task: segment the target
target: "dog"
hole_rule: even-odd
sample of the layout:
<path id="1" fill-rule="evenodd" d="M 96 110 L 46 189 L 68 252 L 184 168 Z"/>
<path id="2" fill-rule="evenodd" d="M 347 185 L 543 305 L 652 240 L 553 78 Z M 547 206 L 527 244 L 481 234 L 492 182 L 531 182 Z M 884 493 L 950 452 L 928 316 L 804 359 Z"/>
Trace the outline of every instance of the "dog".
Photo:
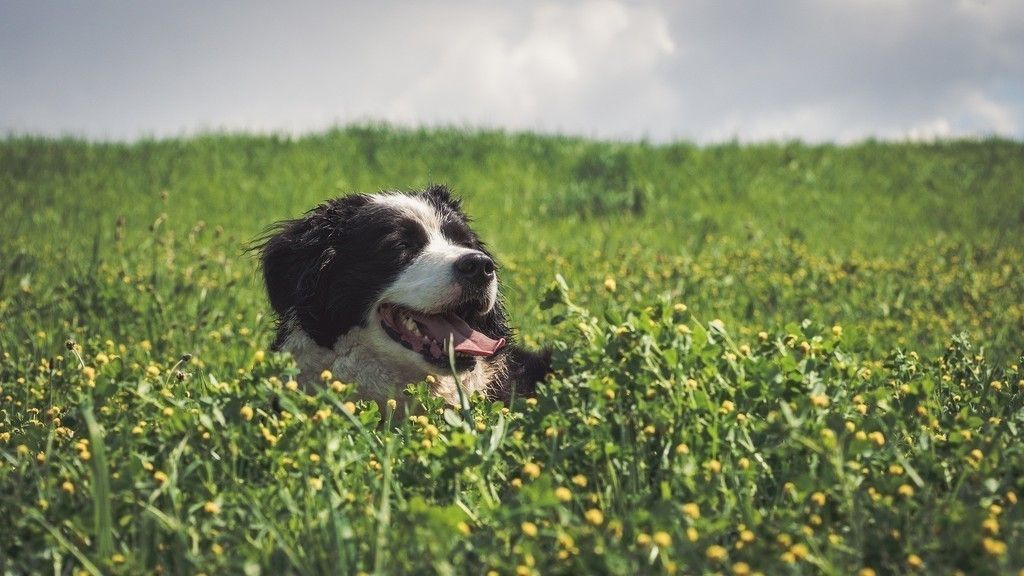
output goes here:
<path id="1" fill-rule="evenodd" d="M 264 238 L 259 248 L 266 291 L 278 321 L 274 349 L 291 353 L 300 369 L 299 380 L 308 386 L 327 370 L 342 381 L 356 383 L 359 397 L 380 402 L 396 397 L 409 384 L 427 380 L 434 394 L 457 406 L 461 395 L 480 393 L 493 400 L 507 400 L 513 395 L 530 395 L 550 370 L 550 351 L 534 352 L 515 345 L 500 293 L 497 263 L 470 225 L 461 203 L 446 186 L 434 185 L 420 192 L 391 192 L 348 195 L 324 202 L 297 219 L 279 222 Z"/>

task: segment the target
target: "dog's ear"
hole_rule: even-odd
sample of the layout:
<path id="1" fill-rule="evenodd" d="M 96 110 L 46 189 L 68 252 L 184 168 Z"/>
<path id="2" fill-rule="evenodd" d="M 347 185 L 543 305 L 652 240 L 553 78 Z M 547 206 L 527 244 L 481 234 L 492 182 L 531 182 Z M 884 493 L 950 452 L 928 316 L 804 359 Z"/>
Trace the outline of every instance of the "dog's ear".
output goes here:
<path id="1" fill-rule="evenodd" d="M 261 246 L 261 261 L 265 285 L 271 305 L 279 315 L 285 314 L 299 305 L 312 283 L 312 277 L 325 263 L 331 235 L 327 221 L 323 216 L 326 211 L 325 205 L 320 205 L 300 218 L 279 223 L 274 234 Z"/>
<path id="2" fill-rule="evenodd" d="M 454 196 L 451 191 L 446 185 L 437 184 L 433 184 L 421 193 L 425 199 L 436 207 L 441 208 L 446 207 L 454 211 L 462 213 L 462 204 L 460 199 Z"/>
<path id="3" fill-rule="evenodd" d="M 264 282 L 272 308 L 281 317 L 293 313 L 310 335 L 317 339 L 317 323 L 323 321 L 327 294 L 325 283 L 321 281 L 321 275 L 331 263 L 335 255 L 336 246 L 342 241 L 346 222 L 353 211 L 367 202 L 366 197 L 356 195 L 326 202 L 312 209 L 300 218 L 279 223 L 260 249 Z"/>

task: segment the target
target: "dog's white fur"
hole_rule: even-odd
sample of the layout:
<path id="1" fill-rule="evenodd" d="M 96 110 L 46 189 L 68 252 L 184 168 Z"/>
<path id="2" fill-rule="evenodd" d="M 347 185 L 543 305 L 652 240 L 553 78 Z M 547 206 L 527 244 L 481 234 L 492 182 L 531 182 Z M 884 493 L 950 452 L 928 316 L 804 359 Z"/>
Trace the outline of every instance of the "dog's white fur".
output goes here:
<path id="1" fill-rule="evenodd" d="M 294 356 L 300 370 L 300 379 L 307 384 L 313 383 L 324 370 L 330 370 L 334 377 L 346 382 L 358 382 L 361 396 L 378 401 L 396 397 L 402 390 L 395 388 L 396 383 L 412 383 L 420 381 L 431 375 L 435 377 L 433 392 L 452 404 L 459 404 L 459 386 L 454 375 L 425 361 L 420 354 L 407 349 L 388 336 L 381 327 L 377 309 L 380 304 L 388 303 L 426 312 L 437 312 L 456 302 L 461 295 L 461 290 L 453 275 L 453 264 L 457 258 L 475 250 L 452 244 L 441 232 L 441 222 L 435 209 L 421 198 L 398 193 L 375 196 L 374 202 L 399 210 L 422 225 L 429 238 L 428 245 L 385 291 L 373 306 L 366 327 L 354 327 L 337 340 L 331 349 L 320 346 L 292 321 L 281 348 Z M 463 394 L 484 393 L 496 372 L 504 369 L 501 362 L 488 364 L 477 358 L 472 369 L 459 375 Z M 483 312 L 491 311 L 497 301 L 497 277 L 490 284 Z"/>

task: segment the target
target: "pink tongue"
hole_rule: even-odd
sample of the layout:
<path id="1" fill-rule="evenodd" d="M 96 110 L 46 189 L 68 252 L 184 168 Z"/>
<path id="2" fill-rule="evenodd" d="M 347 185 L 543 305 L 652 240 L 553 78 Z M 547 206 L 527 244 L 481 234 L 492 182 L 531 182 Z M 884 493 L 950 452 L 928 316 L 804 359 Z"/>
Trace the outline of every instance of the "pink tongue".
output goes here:
<path id="1" fill-rule="evenodd" d="M 414 320 L 420 323 L 432 337 L 439 341 L 443 341 L 452 336 L 454 340 L 454 348 L 456 352 L 476 356 L 491 356 L 504 346 L 505 338 L 495 340 L 469 326 L 466 322 L 454 314 L 444 315 L 414 315 Z"/>

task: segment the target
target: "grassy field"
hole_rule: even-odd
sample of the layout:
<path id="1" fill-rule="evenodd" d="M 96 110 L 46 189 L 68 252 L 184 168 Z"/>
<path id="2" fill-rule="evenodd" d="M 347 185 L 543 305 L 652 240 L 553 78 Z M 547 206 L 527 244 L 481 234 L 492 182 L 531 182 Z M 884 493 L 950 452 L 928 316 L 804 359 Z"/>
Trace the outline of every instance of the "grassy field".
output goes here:
<path id="1" fill-rule="evenodd" d="M 1024 569 L 1024 447 L 1024 143 L 1000 140 L 922 144 L 865 143 L 851 146 L 628 144 L 499 132 L 415 131 L 363 125 L 299 139 L 224 135 L 123 145 L 16 137 L 0 141 L 0 574 L 559 573 L 801 574 L 941 573 L 1006 574 Z M 536 399 L 503 406 L 476 399 L 469 410 L 446 408 L 414 386 L 421 413 L 396 421 L 386 407 L 352 401 L 356 383 L 328 379 L 317 391 L 295 389 L 292 359 L 267 351 L 274 327 L 247 244 L 275 220 L 296 216 L 322 199 L 354 191 L 418 188 L 445 182 L 463 197 L 479 231 L 499 255 L 508 306 L 525 342 L 554 348 L 557 373 Z M 269 409 L 278 394 L 285 412 Z"/>

